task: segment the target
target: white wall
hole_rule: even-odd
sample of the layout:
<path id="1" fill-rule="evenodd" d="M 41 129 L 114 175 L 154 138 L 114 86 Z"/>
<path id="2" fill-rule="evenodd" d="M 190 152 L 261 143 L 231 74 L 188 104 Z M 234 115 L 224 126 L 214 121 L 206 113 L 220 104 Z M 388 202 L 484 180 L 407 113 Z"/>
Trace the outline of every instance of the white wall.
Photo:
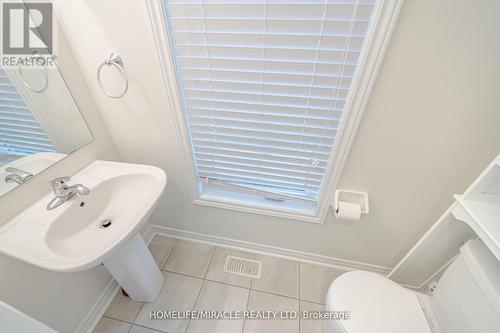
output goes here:
<path id="1" fill-rule="evenodd" d="M 105 269 L 100 267 L 95 269 L 77 273 L 57 273 L 44 270 L 0 254 L 0 299 L 30 316 L 63 333 L 75 331 L 110 281 L 111 277 Z M 42 173 L 27 183 L 8 193 L 0 199 L 0 225 L 6 222 L 33 202 L 50 191 L 49 180 L 59 176 L 71 175 L 95 159 L 104 159 L 111 160 L 116 159 L 116 154 L 96 107 L 70 50 L 62 32 L 58 32 L 59 44 L 58 57 L 61 71 L 95 137 L 94 141 Z"/>
<path id="2" fill-rule="evenodd" d="M 453 193 L 461 192 L 500 151 L 500 113 L 497 108 L 500 103 L 500 44 L 497 37 L 500 22 L 495 16 L 500 10 L 499 1 L 406 0 L 354 145 L 340 181 L 342 188 L 366 190 L 371 194 L 371 214 L 355 224 L 337 224 L 330 215 L 324 225 L 318 225 L 220 209 L 191 205 L 186 189 L 188 176 L 183 168 L 178 142 L 148 14 L 145 0 L 118 1 L 76 0 L 61 5 L 66 27 L 84 73 L 121 157 L 126 161 L 153 164 L 165 169 L 169 178 L 166 192 L 152 218 L 153 223 L 170 227 L 386 266 L 393 266 L 432 224 L 451 202 Z M 95 69 L 114 50 L 122 55 L 131 83 L 129 92 L 122 100 L 112 100 L 103 96 L 95 80 Z"/>

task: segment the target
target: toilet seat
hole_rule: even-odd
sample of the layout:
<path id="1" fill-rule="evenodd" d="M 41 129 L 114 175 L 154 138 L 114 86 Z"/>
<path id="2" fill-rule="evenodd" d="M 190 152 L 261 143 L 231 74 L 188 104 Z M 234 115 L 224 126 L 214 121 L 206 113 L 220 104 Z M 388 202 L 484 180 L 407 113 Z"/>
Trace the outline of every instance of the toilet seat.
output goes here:
<path id="1" fill-rule="evenodd" d="M 330 332 L 341 333 L 379 333 L 431 333 L 430 329 L 418 300 L 417 294 L 380 275 L 364 271 L 352 271 L 337 277 L 331 284 L 327 294 L 326 307 L 328 311 L 350 311 L 350 320 L 329 320 Z"/>

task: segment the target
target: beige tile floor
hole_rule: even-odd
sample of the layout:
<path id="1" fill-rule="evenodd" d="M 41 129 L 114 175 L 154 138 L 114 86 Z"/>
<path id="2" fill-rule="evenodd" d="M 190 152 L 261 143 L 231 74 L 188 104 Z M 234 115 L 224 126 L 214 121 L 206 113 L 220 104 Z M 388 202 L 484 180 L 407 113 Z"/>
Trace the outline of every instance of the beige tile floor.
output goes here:
<path id="1" fill-rule="evenodd" d="M 325 311 L 324 305 L 327 289 L 332 280 L 344 271 L 323 266 L 303 263 L 274 257 L 235 250 L 160 236 L 155 236 L 149 246 L 151 252 L 165 277 L 165 284 L 157 300 L 152 303 L 142 303 L 133 301 L 118 293 L 95 328 L 94 333 L 156 333 L 160 332 L 175 333 L 281 333 L 323 333 L 323 322 L 319 320 L 290 319 L 282 320 L 149 320 L 150 311 L 186 310 L 228 310 L 235 311 L 254 310 Z M 223 272 L 223 266 L 227 255 L 234 255 L 263 261 L 262 274 L 259 280 Z"/>

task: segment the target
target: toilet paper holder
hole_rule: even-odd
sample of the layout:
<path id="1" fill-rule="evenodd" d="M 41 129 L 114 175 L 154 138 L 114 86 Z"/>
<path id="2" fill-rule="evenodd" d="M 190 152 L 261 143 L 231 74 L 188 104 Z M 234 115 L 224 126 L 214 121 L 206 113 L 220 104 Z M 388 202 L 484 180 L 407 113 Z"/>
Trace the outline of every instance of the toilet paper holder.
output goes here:
<path id="1" fill-rule="evenodd" d="M 339 201 L 350 202 L 348 203 L 358 204 L 361 208 L 361 214 L 365 214 L 365 215 L 369 213 L 369 198 L 367 192 L 352 191 L 348 190 L 340 189 L 335 191 L 334 201 L 332 205 L 335 211 L 337 212 L 339 205 Z"/>

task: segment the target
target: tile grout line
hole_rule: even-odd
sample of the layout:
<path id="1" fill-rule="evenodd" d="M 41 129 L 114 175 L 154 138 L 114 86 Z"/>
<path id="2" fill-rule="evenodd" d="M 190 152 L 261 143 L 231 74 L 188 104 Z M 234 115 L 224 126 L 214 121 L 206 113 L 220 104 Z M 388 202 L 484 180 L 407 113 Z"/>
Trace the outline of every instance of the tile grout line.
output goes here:
<path id="1" fill-rule="evenodd" d="M 249 300 L 250 298 L 250 294 L 252 290 L 251 288 L 248 289 L 248 294 L 246 304 L 245 310 L 248 311 Z M 247 320 L 245 320 L 247 319 L 243 320 L 242 330 L 241 332 L 243 333 L 244 331 L 245 325 Z M 253 279 L 252 277 L 251 279 L 250 284 L 250 288 L 251 287 Z"/>
<path id="2" fill-rule="evenodd" d="M 298 291 L 299 299 L 301 299 L 301 265 L 299 262 L 298 267 Z"/>
<path id="3" fill-rule="evenodd" d="M 213 248 L 211 257 L 208 265 L 203 278 L 202 280 L 202 284 L 199 291 L 195 302 L 193 306 L 192 310 L 196 309 L 196 305 L 197 305 L 202 291 L 206 283 L 206 277 L 208 273 L 208 271 L 212 263 L 213 258 L 215 254 L 216 248 L 216 246 L 213 247 Z M 191 322 L 191 319 L 189 319 L 186 328 L 184 332 L 186 332 L 189 330 L 189 326 Z"/>
<path id="4" fill-rule="evenodd" d="M 303 299 L 299 299 L 299 301 L 310 303 L 317 305 L 321 305 L 325 306 L 327 304 L 321 303 L 316 302 Z"/>
<path id="5" fill-rule="evenodd" d="M 107 316 L 108 315 L 104 315 L 100 318 L 103 319 L 101 318 L 105 318 L 118 321 L 128 324 L 133 325 L 133 323 L 120 319 L 115 318 Z"/>
<path id="6" fill-rule="evenodd" d="M 253 283 L 255 279 L 250 277 L 250 287 L 247 287 L 220 281 L 210 279 L 206 277 L 213 261 L 214 254 L 217 248 L 224 250 L 234 250 L 223 246 L 216 245 L 212 245 L 215 249 L 210 261 L 209 267 L 205 274 L 204 278 L 197 276 L 172 271 L 165 269 L 161 269 L 164 271 L 183 275 L 220 283 L 226 284 L 234 286 L 263 292 L 271 294 L 295 299 L 321 305 L 325 305 L 325 302 L 320 302 L 313 300 L 302 298 L 300 287 L 301 275 L 302 267 L 303 262 L 295 260 L 283 259 L 284 260 L 290 261 L 298 264 L 299 270 L 299 296 L 297 297 L 275 293 L 267 291 L 254 288 Z M 249 255 L 255 255 L 254 260 L 258 260 L 259 255 L 269 256 L 265 254 L 254 253 L 243 250 L 235 250 L 243 253 Z M 188 242 L 197 243 L 197 242 L 189 240 L 185 240 Z M 312 264 L 310 265 L 325 267 L 321 265 Z M 174 237 L 166 236 L 170 238 L 175 239 Z M 332 268 L 333 270 L 338 271 L 338 269 Z M 345 270 L 339 270 L 343 272 Z"/>
<path id="7" fill-rule="evenodd" d="M 204 276 L 203 279 L 206 280 L 207 280 L 208 273 L 212 267 L 213 261 L 215 254 L 215 253 L 217 250 L 217 246 L 214 246 L 213 252 L 208 266 Z"/>
<path id="8" fill-rule="evenodd" d="M 259 292 L 271 295 L 276 296 L 287 298 L 295 300 L 300 300 L 299 298 L 286 295 L 284 295 L 267 291 L 256 289 L 250 289 L 253 291 Z"/>
<path id="9" fill-rule="evenodd" d="M 138 324 L 133 324 L 132 323 L 131 328 L 134 326 L 142 327 L 143 328 L 154 331 L 155 332 L 164 333 L 168 333 L 168 332 L 156 329 L 142 325 Z"/>
<path id="10" fill-rule="evenodd" d="M 164 266 L 170 257 L 175 247 L 176 246 L 178 241 L 175 239 L 174 239 L 175 241 L 174 245 L 169 253 L 166 258 L 162 266 Z M 145 302 L 142 302 L 142 304 L 139 310 L 136 315 L 132 324 L 135 324 L 136 321 L 143 308 L 145 304 Z M 164 284 L 161 289 L 160 292 L 161 294 L 161 292 L 165 286 L 166 282 L 166 280 L 165 279 Z M 159 266 L 160 271 L 161 273 L 161 269 Z"/>
<path id="11" fill-rule="evenodd" d="M 301 264 L 299 261 L 298 266 L 298 285 L 299 291 L 298 289 L 299 301 L 299 333 L 301 333 L 302 314 L 301 309 L 302 302 L 301 297 Z"/>
<path id="12" fill-rule="evenodd" d="M 255 291 L 272 295 L 302 301 L 319 305 L 325 305 L 325 303 L 321 303 L 319 302 L 292 296 L 280 294 L 262 290 L 252 288 L 253 282 L 254 279 L 252 277 L 251 280 L 250 287 L 244 287 L 216 280 L 199 278 L 199 276 L 195 276 L 177 272 L 168 270 L 163 270 L 161 271 L 184 276 L 208 281 L 235 287 L 240 288 L 247 289 Z"/>
<path id="13" fill-rule="evenodd" d="M 203 278 L 205 281 L 207 276 L 211 265 L 212 265 L 213 260 L 217 247 L 218 246 L 213 246 L 213 249 L 209 264 L 208 265 L 204 276 Z"/>
<path id="14" fill-rule="evenodd" d="M 209 282 L 216 283 L 228 286 L 237 288 L 246 289 L 250 291 L 254 291 L 274 296 L 282 297 L 290 299 L 299 301 L 303 301 L 311 303 L 318 305 L 325 305 L 325 304 L 307 300 L 305 299 L 300 299 L 296 297 L 289 296 L 270 292 L 261 290 L 244 287 L 238 285 L 234 285 L 226 282 L 217 281 L 217 280 L 206 279 L 202 279 L 202 278 L 189 275 L 172 271 L 162 270 L 166 272 L 173 274 L 181 275 L 186 277 L 193 278 Z"/>
<path id="15" fill-rule="evenodd" d="M 104 315 L 102 316 L 101 317 L 99 321 L 103 320 L 102 319 L 102 318 L 106 318 L 112 320 L 118 321 L 130 325 L 127 330 L 126 332 L 129 333 L 132 328 L 133 324 L 134 323 L 130 323 L 119 319 L 112 318 Z M 94 330 L 92 332 L 96 331 L 95 330 L 95 327 Z"/>
<path id="16" fill-rule="evenodd" d="M 168 261 L 168 260 L 174 251 L 177 246 L 178 242 L 178 240 L 174 238 L 171 238 L 175 240 L 174 245 L 173 245 L 171 250 L 165 260 L 162 266 L 163 267 L 159 267 L 162 272 L 163 270 L 166 265 Z"/>
<path id="17" fill-rule="evenodd" d="M 250 295 L 251 294 L 253 289 L 252 290 L 253 283 L 255 279 L 254 278 L 250 278 L 250 282 L 248 296 L 247 298 L 246 311 L 249 311 L 248 308 L 249 305 Z M 247 319 L 246 318 L 243 322 L 242 329 L 242 333 L 244 332 L 245 325 L 247 321 Z M 254 258 L 256 260 L 258 260 L 258 254 L 256 254 Z M 262 270 L 264 269 L 263 264 L 261 270 Z M 261 275 L 262 275 L 262 271 L 261 271 Z"/>
<path id="18" fill-rule="evenodd" d="M 205 281 L 209 283 L 218 284 L 230 287 L 241 289 L 250 290 L 249 288 L 239 286 L 230 284 L 225 282 L 222 282 L 214 280 L 207 279 L 203 281 Z"/>
<path id="19" fill-rule="evenodd" d="M 144 302 L 143 302 L 137 314 L 136 315 L 132 324 L 135 324 L 135 322 L 137 319 L 145 304 Z"/>
<path id="20" fill-rule="evenodd" d="M 205 272 L 204 277 L 199 277 L 177 272 L 163 269 L 177 247 L 179 243 L 178 239 L 173 238 L 174 242 L 171 250 L 166 257 L 161 268 L 161 271 L 197 279 L 202 280 L 202 284 L 199 290 L 193 309 L 196 307 L 200 299 L 201 293 L 203 289 L 208 282 L 216 283 L 232 287 L 247 289 L 248 293 L 245 310 L 249 309 L 250 292 L 255 291 L 270 295 L 296 300 L 299 302 L 299 315 L 302 308 L 300 302 L 306 302 L 318 305 L 325 306 L 325 304 L 305 299 L 302 299 L 301 286 L 301 278 L 302 266 L 300 262 L 297 262 L 298 266 L 298 297 L 289 296 L 261 290 L 254 289 L 254 278 L 250 278 L 250 284 L 248 288 L 220 281 L 209 279 L 207 277 L 214 260 L 215 254 L 219 246 L 215 245 L 213 247 L 209 263 Z M 150 329 L 152 328 L 135 323 L 144 307 L 145 303 L 141 302 L 142 303 L 140 308 L 132 322 L 115 318 L 105 315 L 101 316 L 110 319 L 119 321 L 130 325 L 129 329 L 126 331 L 130 333 L 134 325 Z M 246 323 L 244 319 L 242 326 L 242 332 L 244 331 Z M 191 320 L 189 320 L 185 332 L 187 332 L 189 328 Z M 301 317 L 299 317 L 299 333 L 300 331 Z M 226 249 L 222 247 L 221 249 Z"/>
<path id="21" fill-rule="evenodd" d="M 133 323 L 123 320 L 103 315 L 100 319 L 104 318 L 121 322 L 130 325 L 129 330 L 128 328 L 127 333 L 129 333 L 133 326 L 137 326 L 151 330 L 157 332 L 163 333 L 167 333 L 167 332 L 155 329 L 142 325 Z"/>
<path id="22" fill-rule="evenodd" d="M 183 273 L 176 272 L 174 271 L 166 270 L 162 270 L 162 272 L 173 274 L 181 275 L 182 276 L 196 279 L 200 280 L 204 280 L 204 278 L 197 276 L 190 275 Z"/>
<path id="23" fill-rule="evenodd" d="M 205 284 L 205 280 L 203 278 L 202 283 L 202 285 L 201 285 L 198 293 L 194 305 L 193 303 L 193 308 L 191 310 L 195 311 L 193 310 L 195 309 L 197 304 L 202 291 Z M 190 322 L 191 324 L 191 319 L 189 319 L 185 329 L 184 332 L 187 332 L 189 328 Z"/>
<path id="24" fill-rule="evenodd" d="M 130 327 L 128 332 L 130 332 L 130 331 L 134 325 L 144 327 L 146 326 L 139 325 L 135 323 L 145 304 L 143 301 L 139 310 L 135 316 L 131 326 Z M 158 264 L 158 268 L 160 269 L 160 273 L 162 271 L 161 269 L 166 263 L 171 254 L 172 254 L 173 250 L 177 244 L 177 239 L 174 239 L 174 245 L 173 245 L 171 250 L 167 256 L 166 257 L 162 266 L 161 268 Z M 166 280 L 160 291 L 161 294 L 161 290 L 165 287 Z M 120 291 L 121 290 L 117 291 L 120 292 Z"/>

